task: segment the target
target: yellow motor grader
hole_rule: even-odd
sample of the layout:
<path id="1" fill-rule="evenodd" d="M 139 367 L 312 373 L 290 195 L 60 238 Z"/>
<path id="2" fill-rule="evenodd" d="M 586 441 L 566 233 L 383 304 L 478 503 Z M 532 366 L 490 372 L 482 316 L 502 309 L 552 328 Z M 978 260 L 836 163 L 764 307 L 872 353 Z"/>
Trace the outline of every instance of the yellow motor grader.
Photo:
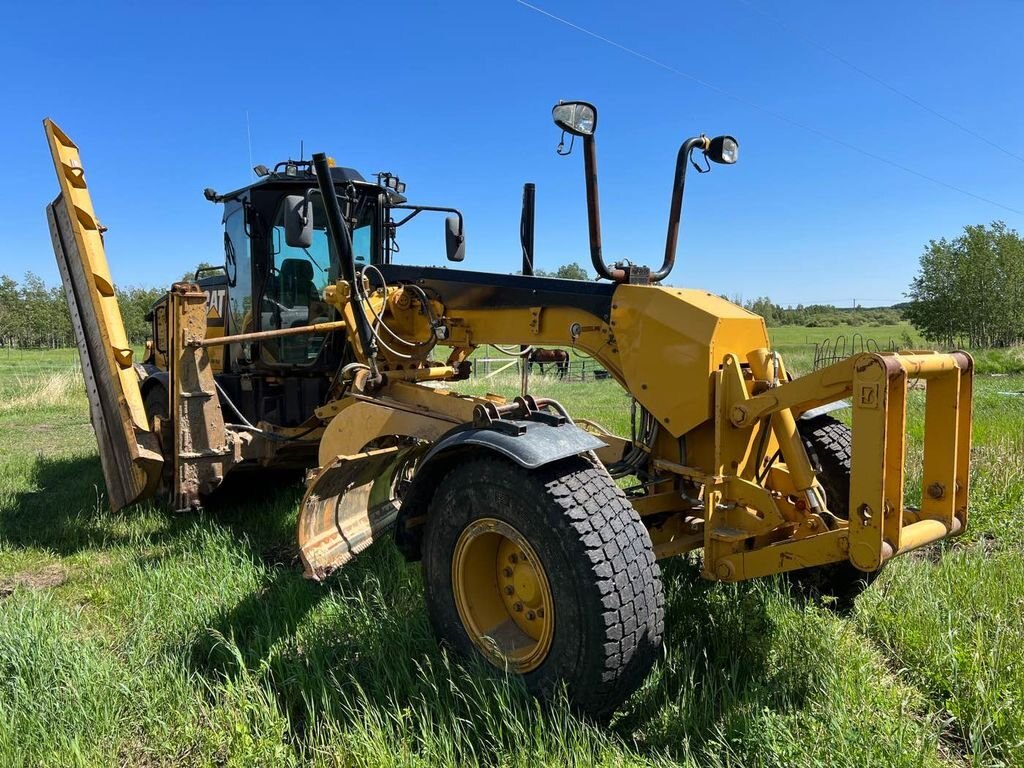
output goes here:
<path id="1" fill-rule="evenodd" d="M 321 580 L 380 538 L 391 537 L 410 561 L 421 560 L 429 616 L 438 637 L 455 650 L 520 674 L 538 696 L 563 685 L 579 709 L 598 716 L 612 711 L 645 677 L 663 640 L 664 602 L 658 560 L 701 548 L 705 578 L 730 582 L 801 569 L 829 589 L 850 593 L 898 554 L 962 531 L 967 523 L 972 361 L 965 353 L 862 354 L 794 379 L 770 344 L 763 319 L 706 291 L 659 285 L 673 268 L 688 163 L 735 163 L 739 146 L 731 136 L 688 138 L 677 153 L 663 263 L 657 270 L 627 262 L 607 265 L 602 254 L 594 135 L 598 111 L 587 102 L 563 102 L 552 110 L 556 125 L 583 145 L 591 255 L 598 282 L 532 276 L 533 194 L 527 184 L 522 215 L 523 275 L 396 264 L 398 230 L 421 213 L 444 212 L 447 259 L 460 263 L 465 255 L 465 225 L 458 209 L 409 203 L 399 177 L 384 172 L 371 181 L 323 156 L 255 168 L 259 181 L 223 195 L 207 188 L 206 199 L 223 206 L 224 268 L 176 285 L 152 308 L 152 339 L 139 362 L 127 340 L 78 148 L 51 120 L 44 123 L 61 191 L 46 211 L 76 334 L 111 507 L 160 496 L 175 510 L 195 509 L 232 473 L 287 467 L 308 469 L 296 536 L 308 577 Z M 457 383 L 470 375 L 473 351 L 485 345 L 558 346 L 591 356 L 625 389 L 632 412 L 630 435 L 616 435 L 531 392 L 526 374 L 517 397 L 460 395 Z M 906 397 L 910 379 L 927 381 L 920 508 L 904 506 Z M 828 412 L 849 405 L 852 428 Z"/>

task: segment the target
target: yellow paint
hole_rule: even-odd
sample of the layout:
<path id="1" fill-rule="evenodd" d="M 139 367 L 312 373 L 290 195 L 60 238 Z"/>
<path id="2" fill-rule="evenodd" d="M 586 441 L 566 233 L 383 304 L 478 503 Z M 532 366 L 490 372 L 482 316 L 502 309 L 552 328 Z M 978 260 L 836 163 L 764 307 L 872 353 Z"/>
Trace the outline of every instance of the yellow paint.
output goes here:
<path id="1" fill-rule="evenodd" d="M 459 615 L 467 634 L 486 659 L 499 668 L 525 673 L 537 668 L 546 659 L 553 638 L 556 618 L 554 601 L 543 564 L 525 537 L 509 523 L 493 518 L 473 520 L 463 531 L 456 544 L 451 571 L 453 594 Z"/>
<path id="2" fill-rule="evenodd" d="M 225 329 L 223 323 L 211 325 L 211 321 L 217 322 L 222 320 L 221 315 L 214 304 L 208 304 L 206 339 L 217 338 L 223 338 L 225 334 Z M 208 349 L 208 357 L 211 365 L 215 372 L 224 372 L 224 349 L 220 346 L 215 346 Z"/>
<path id="3" fill-rule="evenodd" d="M 726 354 L 735 353 L 744 358 L 747 352 L 770 345 L 763 319 L 717 296 L 699 290 L 623 285 L 614 291 L 611 326 L 621 357 L 622 373 L 625 386 L 657 419 L 664 429 L 677 438 L 713 417 L 714 375 Z"/>

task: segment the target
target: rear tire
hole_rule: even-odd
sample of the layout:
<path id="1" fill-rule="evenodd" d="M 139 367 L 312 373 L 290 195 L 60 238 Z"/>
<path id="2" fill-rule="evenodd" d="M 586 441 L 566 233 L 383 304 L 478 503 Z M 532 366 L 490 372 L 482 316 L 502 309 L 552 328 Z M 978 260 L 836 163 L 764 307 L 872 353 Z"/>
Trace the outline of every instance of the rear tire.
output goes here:
<path id="1" fill-rule="evenodd" d="M 828 508 L 838 519 L 849 520 L 849 506 L 852 434 L 848 426 L 827 414 L 812 418 L 798 420 L 797 425 L 818 480 L 825 492 Z M 878 571 L 868 573 L 858 570 L 849 560 L 792 572 L 790 579 L 801 591 L 814 598 L 831 598 L 840 610 L 850 610 L 855 599 L 877 577 Z"/>
<path id="2" fill-rule="evenodd" d="M 633 507 L 600 465 L 578 456 L 530 471 L 494 455 L 462 462 L 444 477 L 431 502 L 423 546 L 423 566 L 428 611 L 436 636 L 461 656 L 482 656 L 493 665 L 521 673 L 529 692 L 547 698 L 563 684 L 574 707 L 594 717 L 606 717 L 634 691 L 650 670 L 662 640 L 664 621 L 664 592 L 649 535 Z M 508 630 L 524 625 L 522 612 L 535 610 L 546 604 L 550 633 L 540 628 L 528 640 L 519 632 L 519 644 L 507 642 Z M 519 570 L 524 552 L 538 559 L 535 583 L 546 597 L 533 599 L 537 590 L 528 584 L 520 599 Z M 502 575 L 508 567 L 511 552 L 516 577 Z"/>

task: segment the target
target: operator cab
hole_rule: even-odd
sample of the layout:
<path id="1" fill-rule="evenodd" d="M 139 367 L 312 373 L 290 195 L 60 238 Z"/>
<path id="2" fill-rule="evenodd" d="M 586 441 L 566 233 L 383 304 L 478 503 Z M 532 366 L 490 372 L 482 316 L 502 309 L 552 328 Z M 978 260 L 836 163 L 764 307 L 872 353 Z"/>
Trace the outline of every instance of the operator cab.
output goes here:
<path id="1" fill-rule="evenodd" d="M 335 311 L 323 299 L 325 289 L 339 278 L 339 258 L 330 240 L 323 200 L 309 192 L 317 182 L 309 164 L 287 161 L 271 171 L 260 165 L 255 170 L 262 176 L 258 182 L 222 196 L 207 189 L 207 198 L 224 204 L 224 258 L 227 295 L 226 318 L 229 335 L 294 328 L 335 320 Z M 341 351 L 326 333 L 269 339 L 262 342 L 232 345 L 228 369 L 306 369 L 312 372 L 336 366 Z M 383 260 L 381 215 L 388 190 L 367 181 L 354 169 L 335 167 L 330 170 L 336 187 L 349 201 L 346 213 L 351 228 L 355 258 L 360 265 L 379 264 Z M 309 219 L 304 242 L 297 242 L 293 234 L 296 201 L 305 201 L 303 212 Z"/>
<path id="2" fill-rule="evenodd" d="M 203 193 L 209 201 L 223 204 L 224 268 L 219 274 L 195 278 L 209 298 L 208 335 L 234 335 L 291 329 L 339 320 L 337 310 L 324 300 L 326 289 L 344 277 L 341 259 L 329 233 L 326 209 L 311 161 L 285 161 L 272 168 L 256 166 L 257 182 L 222 195 L 209 188 Z M 211 364 L 221 388 L 253 424 L 261 419 L 283 427 L 303 423 L 326 396 L 332 373 L 353 359 L 345 333 L 306 333 L 211 348 Z M 376 181 L 368 181 L 355 169 L 333 166 L 330 173 L 352 241 L 353 259 L 357 270 L 390 264 L 398 228 L 424 210 L 453 213 L 446 225 L 449 259 L 461 261 L 464 245 L 462 214 L 454 209 L 407 205 L 403 183 L 391 173 L 377 174 Z M 154 339 L 160 353 L 166 345 L 155 327 Z M 406 210 L 398 221 L 392 217 L 395 210 Z M 158 319 L 162 310 L 153 308 Z"/>
<path id="3" fill-rule="evenodd" d="M 335 320 L 337 312 L 323 300 L 325 289 L 343 276 L 339 255 L 329 235 L 326 211 L 311 161 L 287 160 L 270 169 L 260 164 L 253 169 L 261 178 L 253 184 L 223 195 L 205 189 L 206 199 L 224 204 L 224 255 L 226 291 L 225 322 L 228 335 L 295 328 Z M 445 225 L 449 260 L 461 261 L 464 251 L 463 221 L 461 212 L 451 208 L 408 205 L 404 195 L 405 185 L 392 173 L 378 173 L 375 182 L 367 180 L 355 169 L 333 166 L 330 172 L 352 240 L 353 257 L 357 269 L 391 263 L 397 229 L 424 210 L 452 213 Z M 305 370 L 311 372 L 336 368 L 343 354 L 344 334 L 315 334 L 268 339 L 260 342 L 232 345 L 224 370 Z M 395 210 L 410 211 L 397 221 L 391 217 Z"/>

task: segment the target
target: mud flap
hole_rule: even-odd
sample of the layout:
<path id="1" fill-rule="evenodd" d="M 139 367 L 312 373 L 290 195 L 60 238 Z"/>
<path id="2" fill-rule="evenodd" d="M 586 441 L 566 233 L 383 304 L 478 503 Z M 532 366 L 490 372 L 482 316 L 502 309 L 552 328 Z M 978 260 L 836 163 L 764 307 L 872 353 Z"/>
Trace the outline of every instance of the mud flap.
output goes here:
<path id="1" fill-rule="evenodd" d="M 48 119 L 45 125 L 62 193 L 47 209 L 54 250 L 68 304 L 84 376 L 92 424 L 96 435 L 110 506 L 114 511 L 155 494 L 163 462 L 156 436 L 150 432 L 133 360 L 133 352 L 127 340 L 105 254 L 100 227 L 95 217 L 76 146 Z"/>
<path id="2" fill-rule="evenodd" d="M 303 500 L 299 517 L 298 540 L 306 578 L 320 580 L 344 565 L 369 546 L 394 525 L 400 510 L 390 494 L 395 468 L 400 465 L 404 450 L 397 446 L 346 456 L 338 456 L 314 475 Z"/>

